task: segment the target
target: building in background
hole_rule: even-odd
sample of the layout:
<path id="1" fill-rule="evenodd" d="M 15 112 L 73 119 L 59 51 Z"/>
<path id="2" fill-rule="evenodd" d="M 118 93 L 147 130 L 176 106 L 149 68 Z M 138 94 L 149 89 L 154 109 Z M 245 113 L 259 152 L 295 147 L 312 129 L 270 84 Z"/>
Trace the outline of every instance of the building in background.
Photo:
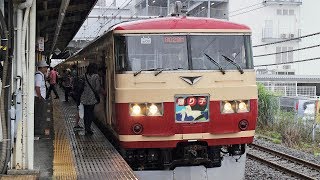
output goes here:
<path id="1" fill-rule="evenodd" d="M 234 0 L 230 0 L 229 5 L 229 17 L 230 21 L 234 21 L 248 25 L 252 30 L 252 45 L 258 45 L 280 41 L 287 40 L 291 38 L 295 38 L 301 36 L 301 12 L 302 0 L 240 0 L 242 1 Z M 255 67 L 256 66 L 267 64 L 275 64 L 291 62 L 299 60 L 299 51 L 291 51 L 300 47 L 301 39 L 297 39 L 291 41 L 263 46 L 253 48 L 254 60 Z M 277 65 L 257 68 L 257 73 L 289 74 L 290 75 L 296 74 L 296 64 L 285 64 L 281 65 Z M 271 53 L 280 53 L 264 56 L 259 56 L 262 55 L 271 54 Z"/>
<path id="2" fill-rule="evenodd" d="M 300 46 L 301 48 L 310 47 L 318 45 L 317 47 L 311 48 L 305 49 L 307 50 L 300 51 L 299 55 L 301 60 L 314 58 L 318 58 L 316 60 L 312 61 L 302 62 L 297 64 L 296 69 L 299 74 L 312 75 L 320 75 L 320 46 L 319 48 L 320 42 L 320 34 L 317 35 L 308 37 L 309 38 L 303 38 L 301 41 Z M 320 12 L 318 8 L 319 6 L 320 8 L 320 1 L 318 0 L 303 0 L 301 8 L 301 34 L 304 35 L 312 34 L 320 32 L 320 23 L 318 23 L 318 17 L 320 16 Z"/>
<path id="3" fill-rule="evenodd" d="M 315 9 L 320 6 L 320 1 L 308 0 L 209 0 L 180 0 L 186 7 L 190 16 L 198 16 L 215 18 L 227 20 L 248 25 L 253 30 L 252 45 L 258 45 L 291 39 L 305 35 L 320 32 L 320 25 L 314 20 L 320 12 Z M 86 45 L 90 41 L 100 35 L 110 27 L 122 21 L 130 21 L 140 19 L 153 18 L 170 15 L 173 11 L 176 0 L 99 0 L 86 21 L 81 28 L 70 45 L 72 53 Z M 301 38 L 291 41 L 263 46 L 253 47 L 254 57 L 254 62 L 256 66 L 268 64 L 281 64 L 279 65 L 256 67 L 258 74 L 275 74 L 282 75 L 305 74 L 315 75 L 319 74 L 320 60 L 296 63 L 291 62 L 307 59 L 320 57 L 320 47 L 310 48 L 303 50 L 295 51 L 296 49 L 313 46 L 320 44 L 320 35 L 307 38 Z"/>
<path id="4" fill-rule="evenodd" d="M 129 21 L 141 19 L 156 18 L 163 16 L 167 16 L 171 14 L 174 10 L 174 5 L 177 0 L 99 0 L 89 15 L 87 19 L 69 45 L 65 55 L 58 55 L 62 58 L 66 58 L 70 56 L 70 52 L 72 54 L 85 46 L 92 40 L 97 37 L 101 35 L 111 27 L 114 25 L 124 21 Z M 190 16 L 194 16 L 209 17 L 228 20 L 228 0 L 180 0 L 187 9 Z"/>
<path id="5" fill-rule="evenodd" d="M 320 7 L 320 1 L 308 0 L 229 0 L 229 17 L 230 21 L 240 22 L 247 25 L 252 28 L 253 34 L 252 39 L 253 45 L 257 45 L 286 40 L 320 32 L 320 25 L 316 19 L 320 14 L 316 7 Z M 320 71 L 318 67 L 320 67 L 320 34 L 316 35 L 276 44 L 257 47 L 253 48 L 255 66 L 266 64 L 272 64 L 289 63 L 278 65 L 257 67 L 257 73 L 260 74 L 270 73 L 268 74 L 291 75 L 295 74 L 302 75 L 320 75 Z M 280 53 L 266 56 L 259 56 L 262 55 L 270 54 L 272 53 Z M 305 62 L 291 63 L 295 61 L 303 61 Z M 307 59 L 315 59 L 311 61 Z"/>

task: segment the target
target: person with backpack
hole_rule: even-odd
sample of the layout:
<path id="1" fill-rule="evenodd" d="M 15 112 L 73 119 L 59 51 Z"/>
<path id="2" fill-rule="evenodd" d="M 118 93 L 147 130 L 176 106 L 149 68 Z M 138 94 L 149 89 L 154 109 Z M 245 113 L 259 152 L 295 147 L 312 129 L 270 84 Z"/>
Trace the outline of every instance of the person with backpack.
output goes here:
<path id="1" fill-rule="evenodd" d="M 83 80 L 84 78 L 84 87 L 83 92 L 81 96 L 80 101 L 83 105 L 84 107 L 84 120 L 86 135 L 92 135 L 93 133 L 91 129 L 91 124 L 95 117 L 94 116 L 94 110 L 95 104 L 99 104 L 100 103 L 100 99 L 99 94 L 101 92 L 100 79 L 98 74 L 97 73 L 98 66 L 94 63 L 90 63 L 87 68 L 86 72 L 82 78 Z"/>

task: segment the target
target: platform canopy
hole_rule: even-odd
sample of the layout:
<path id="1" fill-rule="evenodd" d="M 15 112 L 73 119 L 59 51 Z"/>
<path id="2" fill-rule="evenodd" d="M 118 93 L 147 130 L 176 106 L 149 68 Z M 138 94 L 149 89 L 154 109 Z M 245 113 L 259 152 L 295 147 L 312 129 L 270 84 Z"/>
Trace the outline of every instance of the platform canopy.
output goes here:
<path id="1" fill-rule="evenodd" d="M 98 0 L 37 0 L 37 35 L 44 38 L 44 54 L 48 56 L 52 54 L 57 54 L 64 51 L 70 41 L 71 41 L 78 31 L 94 6 Z"/>

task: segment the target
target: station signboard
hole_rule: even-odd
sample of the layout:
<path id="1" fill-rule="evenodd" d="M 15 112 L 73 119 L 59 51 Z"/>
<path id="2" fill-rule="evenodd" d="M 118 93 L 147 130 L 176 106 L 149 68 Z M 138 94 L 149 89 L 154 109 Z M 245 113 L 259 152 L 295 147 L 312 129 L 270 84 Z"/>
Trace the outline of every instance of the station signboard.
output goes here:
<path id="1" fill-rule="evenodd" d="M 38 44 L 38 51 L 42 52 L 43 50 L 44 52 L 44 37 L 38 37 L 38 42 L 37 40 Z"/>

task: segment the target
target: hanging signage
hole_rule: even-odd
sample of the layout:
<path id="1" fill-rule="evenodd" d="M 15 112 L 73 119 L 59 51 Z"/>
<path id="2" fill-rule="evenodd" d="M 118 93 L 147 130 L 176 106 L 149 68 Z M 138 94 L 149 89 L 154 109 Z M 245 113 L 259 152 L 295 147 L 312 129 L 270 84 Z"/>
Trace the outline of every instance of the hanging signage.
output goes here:
<path id="1" fill-rule="evenodd" d="M 37 40 L 38 44 L 38 51 L 42 51 L 40 52 L 44 51 L 44 37 L 38 37 L 38 42 Z"/>

